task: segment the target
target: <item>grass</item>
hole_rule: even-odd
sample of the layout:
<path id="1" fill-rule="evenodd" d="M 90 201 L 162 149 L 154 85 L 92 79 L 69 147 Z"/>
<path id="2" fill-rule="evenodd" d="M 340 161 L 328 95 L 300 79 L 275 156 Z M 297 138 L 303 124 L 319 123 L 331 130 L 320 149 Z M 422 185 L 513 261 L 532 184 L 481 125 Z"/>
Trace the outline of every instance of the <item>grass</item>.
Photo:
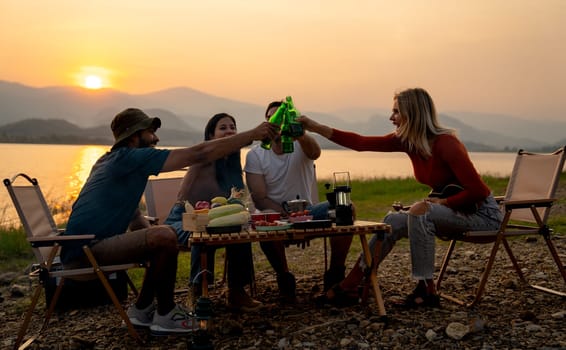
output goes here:
<path id="1" fill-rule="evenodd" d="M 391 208 L 391 204 L 397 200 L 405 204 L 410 204 L 425 197 L 429 191 L 427 187 L 420 184 L 411 178 L 400 178 L 398 179 L 378 179 L 356 180 L 352 181 L 352 200 L 355 204 L 358 219 L 380 221 Z M 0 272 L 24 270 L 34 259 L 31 249 L 25 238 L 24 228 L 11 228 L 0 227 Z M 178 286 L 186 286 L 188 281 L 190 261 L 190 254 L 179 253 Z M 502 195 L 505 191 L 508 178 L 485 176 L 484 180 L 492 190 L 495 195 Z M 563 209 L 549 218 L 549 226 L 559 233 L 566 233 L 566 214 Z M 223 270 L 223 248 L 219 248 L 216 254 L 216 274 L 218 279 Z M 132 278 L 139 283 L 143 276 L 143 270 L 132 271 Z M 319 182 L 318 187 L 321 200 L 323 200 L 327 191 L 324 186 L 324 182 Z M 566 199 L 563 194 L 561 198 L 556 205 L 563 208 L 566 204 Z M 351 253 L 357 255 L 359 248 L 359 244 L 355 243 L 352 247 Z M 566 184 L 566 173 L 562 173 L 561 178 L 562 189 Z M 259 250 L 258 244 L 253 244 L 254 252 Z M 256 266 L 257 269 L 265 266 Z M 261 264 L 266 264 L 263 260 Z"/>
<path id="2" fill-rule="evenodd" d="M 399 201 L 403 204 L 408 205 L 427 196 L 430 190 L 427 186 L 421 184 L 411 178 L 401 178 L 397 179 L 379 179 L 357 180 L 351 182 L 352 192 L 351 198 L 355 205 L 357 214 L 357 218 L 362 219 L 376 221 L 380 221 L 391 208 L 392 202 Z M 503 194 L 505 190 L 508 178 L 499 178 L 487 176 L 483 179 L 495 194 Z M 324 183 L 319 183 L 319 193 L 322 200 L 327 191 L 324 187 Z"/>
<path id="3" fill-rule="evenodd" d="M 33 254 L 29 244 L 26 240 L 23 228 L 17 228 L 12 227 L 0 229 L 0 272 L 19 270 L 28 266 L 33 259 Z"/>

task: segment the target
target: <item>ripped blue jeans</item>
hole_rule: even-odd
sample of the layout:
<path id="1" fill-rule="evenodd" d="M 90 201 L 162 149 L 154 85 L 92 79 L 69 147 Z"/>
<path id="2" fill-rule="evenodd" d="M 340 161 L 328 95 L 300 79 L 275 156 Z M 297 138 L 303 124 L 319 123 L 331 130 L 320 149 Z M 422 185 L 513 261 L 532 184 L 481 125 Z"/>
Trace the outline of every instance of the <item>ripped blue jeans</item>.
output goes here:
<path id="1" fill-rule="evenodd" d="M 412 275 L 416 280 L 433 279 L 435 256 L 435 236 L 449 237 L 454 234 L 470 231 L 491 231 L 499 228 L 503 216 L 495 199 L 490 194 L 474 214 L 468 215 L 457 212 L 443 205 L 428 202 L 428 211 L 422 215 L 411 215 L 407 211 L 389 212 L 384 219 L 383 222 L 391 226 L 392 232 L 386 234 L 379 253 L 378 264 L 388 255 L 397 241 L 402 238 L 409 238 L 411 255 Z M 372 252 L 379 237 L 374 234 L 369 243 Z M 362 257 L 360 264 L 362 268 L 367 268 Z"/>

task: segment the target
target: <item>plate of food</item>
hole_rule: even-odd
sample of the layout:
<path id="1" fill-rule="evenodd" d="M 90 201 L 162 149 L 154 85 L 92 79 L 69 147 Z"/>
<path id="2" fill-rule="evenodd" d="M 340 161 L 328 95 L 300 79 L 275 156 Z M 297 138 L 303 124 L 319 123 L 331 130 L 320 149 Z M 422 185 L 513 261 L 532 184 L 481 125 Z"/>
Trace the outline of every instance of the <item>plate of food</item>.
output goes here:
<path id="1" fill-rule="evenodd" d="M 294 223 L 298 222 L 302 222 L 309 221 L 313 219 L 313 216 L 311 215 L 300 215 L 298 216 L 290 216 L 289 218 L 289 222 Z"/>

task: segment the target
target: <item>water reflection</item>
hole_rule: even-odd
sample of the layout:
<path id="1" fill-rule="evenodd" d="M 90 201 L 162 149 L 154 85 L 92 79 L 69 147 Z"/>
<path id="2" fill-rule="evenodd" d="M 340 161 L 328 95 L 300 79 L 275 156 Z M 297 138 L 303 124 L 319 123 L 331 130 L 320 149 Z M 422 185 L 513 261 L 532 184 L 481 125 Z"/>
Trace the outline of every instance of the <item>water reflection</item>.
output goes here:
<path id="1" fill-rule="evenodd" d="M 72 165 L 72 170 L 68 177 L 66 194 L 67 192 L 67 200 L 73 202 L 77 198 L 80 191 L 90 173 L 90 171 L 95 162 L 107 151 L 106 147 L 94 146 L 85 146 L 80 152 L 77 158 Z"/>

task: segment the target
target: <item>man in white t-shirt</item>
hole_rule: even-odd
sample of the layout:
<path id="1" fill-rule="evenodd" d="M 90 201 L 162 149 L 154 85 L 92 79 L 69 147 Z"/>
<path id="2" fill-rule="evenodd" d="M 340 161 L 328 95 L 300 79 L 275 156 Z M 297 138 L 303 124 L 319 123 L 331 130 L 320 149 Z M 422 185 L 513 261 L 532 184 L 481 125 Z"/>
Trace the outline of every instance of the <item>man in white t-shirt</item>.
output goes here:
<path id="1" fill-rule="evenodd" d="M 305 133 L 293 141 L 294 153 L 283 153 L 280 136 L 272 141 L 270 150 L 262 148 L 259 144 L 254 146 L 247 154 L 245 167 L 246 181 L 255 206 L 259 210 L 274 210 L 286 216 L 287 214 L 282 205 L 283 202 L 295 199 L 307 199 L 311 204 L 308 208 L 315 219 L 328 219 L 328 202 L 311 205 L 318 202 L 318 198 L 313 198 L 317 192 L 313 188 L 316 183 L 314 161 L 320 157 L 321 148 L 313 137 Z M 291 303 L 296 301 L 296 285 L 295 278 L 288 268 L 284 243 L 280 241 L 261 242 L 260 246 L 277 275 L 277 280 L 281 301 Z M 345 268 L 345 262 L 352 240 L 352 236 L 330 238 L 331 246 L 331 260 L 329 270 L 324 273 L 324 287 L 325 291 L 344 278 Z M 281 101 L 275 101 L 268 105 L 265 115 L 267 120 L 280 107 Z"/>

